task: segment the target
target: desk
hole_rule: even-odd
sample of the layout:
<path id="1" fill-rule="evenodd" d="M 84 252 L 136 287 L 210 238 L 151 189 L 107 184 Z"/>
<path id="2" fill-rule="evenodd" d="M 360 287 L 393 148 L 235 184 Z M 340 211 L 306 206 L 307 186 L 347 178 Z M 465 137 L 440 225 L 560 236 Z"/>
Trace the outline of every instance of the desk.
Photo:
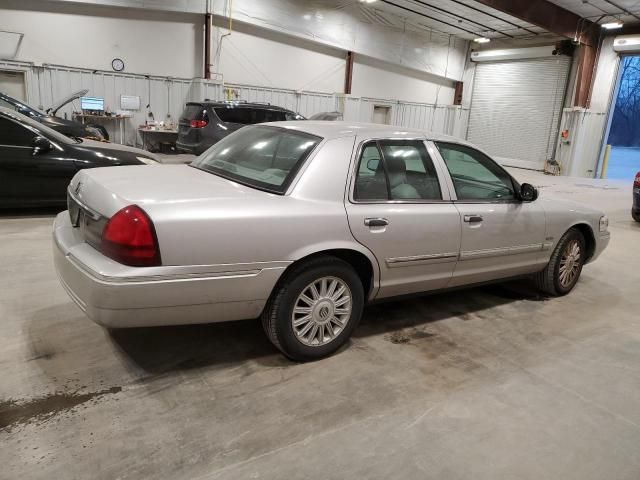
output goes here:
<path id="1" fill-rule="evenodd" d="M 91 122 L 91 120 L 105 120 L 114 122 L 115 130 L 119 131 L 120 142 L 119 140 L 120 145 L 125 143 L 125 120 L 130 117 L 117 116 L 113 115 L 109 116 L 105 115 L 90 115 L 79 113 L 73 112 L 73 119 L 79 119 L 83 125 L 88 122 Z"/>
<path id="2" fill-rule="evenodd" d="M 162 136 L 168 137 L 170 136 L 173 143 L 177 140 L 178 130 L 174 129 L 155 128 L 143 127 L 139 127 L 138 130 L 142 138 L 143 143 L 142 148 L 147 151 L 148 136 L 156 137 L 158 144 Z"/>

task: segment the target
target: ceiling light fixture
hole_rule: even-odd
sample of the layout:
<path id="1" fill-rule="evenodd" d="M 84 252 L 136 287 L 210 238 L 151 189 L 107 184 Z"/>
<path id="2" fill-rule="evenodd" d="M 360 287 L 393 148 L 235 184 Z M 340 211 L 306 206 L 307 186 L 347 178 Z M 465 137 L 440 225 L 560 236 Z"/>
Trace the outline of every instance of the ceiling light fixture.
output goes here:
<path id="1" fill-rule="evenodd" d="M 618 29 L 619 29 L 623 27 L 623 22 L 621 21 L 617 21 L 613 22 L 607 23 L 602 24 L 602 28 L 609 30 Z"/>
<path id="2" fill-rule="evenodd" d="M 378 0 L 359 0 L 361 4 L 362 3 L 366 3 L 368 4 L 373 3 Z"/>
<path id="3" fill-rule="evenodd" d="M 486 43 L 490 42 L 491 39 L 486 37 L 478 37 L 480 38 L 475 38 L 473 41 L 477 43 Z"/>

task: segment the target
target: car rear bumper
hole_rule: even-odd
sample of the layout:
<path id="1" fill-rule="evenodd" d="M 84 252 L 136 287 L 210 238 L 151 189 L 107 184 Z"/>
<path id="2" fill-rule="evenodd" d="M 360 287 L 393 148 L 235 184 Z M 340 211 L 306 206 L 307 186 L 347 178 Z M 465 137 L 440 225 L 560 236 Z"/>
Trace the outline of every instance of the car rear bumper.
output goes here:
<path id="1" fill-rule="evenodd" d="M 198 150 L 197 145 L 193 144 L 188 144 L 177 141 L 176 144 L 176 148 L 180 151 L 193 154 L 197 154 Z"/>
<path id="2" fill-rule="evenodd" d="M 203 266 L 193 266 L 191 273 L 186 267 L 127 267 L 109 259 L 83 241 L 77 228 L 73 228 L 66 211 L 59 214 L 54 222 L 53 241 L 54 264 L 61 283 L 71 298 L 92 320 L 101 325 L 114 328 L 205 323 L 256 318 L 260 315 L 273 288 L 289 262 L 272 262 L 267 264 L 215 265 L 207 266 L 203 272 Z"/>

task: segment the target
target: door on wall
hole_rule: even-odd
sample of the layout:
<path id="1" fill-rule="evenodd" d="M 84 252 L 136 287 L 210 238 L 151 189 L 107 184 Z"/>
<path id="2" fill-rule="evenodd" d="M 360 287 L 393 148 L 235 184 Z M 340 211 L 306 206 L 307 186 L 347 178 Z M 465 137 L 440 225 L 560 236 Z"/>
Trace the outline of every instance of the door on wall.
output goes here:
<path id="1" fill-rule="evenodd" d="M 18 100 L 26 101 L 25 79 L 23 72 L 5 71 L 0 71 L 0 92 L 4 93 L 9 96 Z"/>
<path id="2" fill-rule="evenodd" d="M 387 106 L 375 105 L 373 108 L 373 115 L 372 122 L 375 123 L 389 125 L 391 124 L 391 107 Z"/>
<path id="3" fill-rule="evenodd" d="M 493 62 L 481 62 L 477 64 L 473 88 L 467 139 L 484 149 L 499 162 L 506 165 L 540 170 L 544 169 L 545 161 L 553 157 L 571 62 L 571 57 L 560 55 L 547 57 Z"/>
<path id="4" fill-rule="evenodd" d="M 611 147 L 608 165 L 605 172 L 603 167 L 602 177 L 613 179 L 633 179 L 640 170 L 640 55 L 629 55 L 621 59 L 616 95 L 610 111 L 610 125 L 605 145 L 610 145 Z"/>

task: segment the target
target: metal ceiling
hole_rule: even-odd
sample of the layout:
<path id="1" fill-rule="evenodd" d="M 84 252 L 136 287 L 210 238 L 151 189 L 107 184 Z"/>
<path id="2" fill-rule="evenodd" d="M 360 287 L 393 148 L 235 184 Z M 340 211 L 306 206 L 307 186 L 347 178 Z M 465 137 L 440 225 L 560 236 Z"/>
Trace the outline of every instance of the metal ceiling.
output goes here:
<path id="1" fill-rule="evenodd" d="M 554 37 L 545 30 L 536 26 L 472 0 L 379 0 L 371 3 L 362 3 L 362 8 L 372 20 L 401 27 L 407 26 L 419 29 L 433 30 L 469 40 L 480 37 L 505 40 L 524 39 L 532 39 Z"/>
<path id="2" fill-rule="evenodd" d="M 570 11 L 580 16 L 599 23 L 611 22 L 615 20 L 621 20 L 626 23 L 636 23 L 640 22 L 640 0 L 549 0 L 549 1 Z"/>

